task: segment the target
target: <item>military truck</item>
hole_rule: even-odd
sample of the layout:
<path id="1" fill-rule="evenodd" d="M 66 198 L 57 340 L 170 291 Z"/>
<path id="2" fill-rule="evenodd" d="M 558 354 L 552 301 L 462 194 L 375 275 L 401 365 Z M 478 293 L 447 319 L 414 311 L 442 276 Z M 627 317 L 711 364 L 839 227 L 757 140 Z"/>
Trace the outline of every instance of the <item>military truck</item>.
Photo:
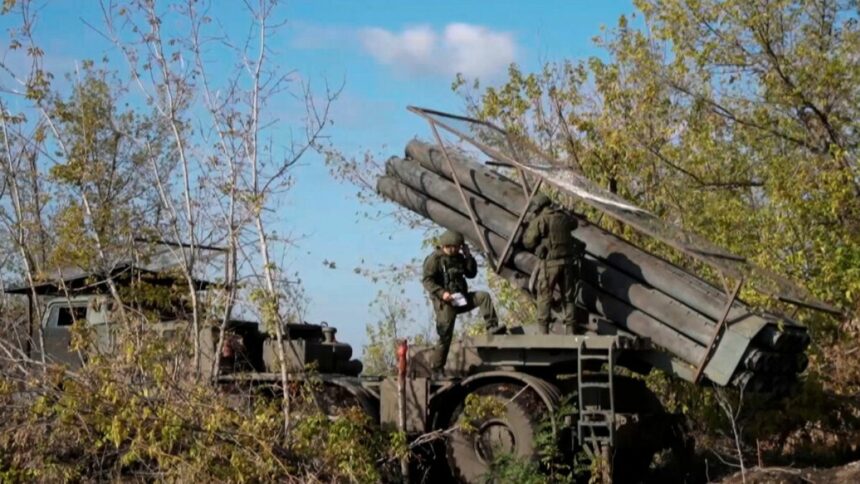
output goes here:
<path id="1" fill-rule="evenodd" d="M 638 380 L 616 375 L 617 366 L 638 365 L 632 354 L 653 349 L 649 341 L 629 334 L 605 335 L 579 335 L 533 334 L 530 327 L 511 327 L 506 335 L 464 336 L 452 344 L 443 377 L 434 376 L 428 363 L 432 347 L 411 346 L 405 358 L 403 377 L 359 377 L 360 364 L 352 359 L 349 345 L 335 341 L 336 328 L 320 325 L 288 325 L 284 343 L 288 369 L 293 382 L 310 378 L 324 386 L 321 396 L 332 413 L 345 406 L 359 406 L 385 429 L 404 430 L 411 439 L 434 434 L 442 435 L 434 444 L 444 450 L 451 473 L 463 482 L 479 482 L 497 456 L 507 453 L 526 460 L 536 460 L 541 452 L 540 441 L 556 445 L 560 458 L 570 460 L 574 455 L 609 458 L 611 448 L 625 462 L 615 478 L 624 483 L 625 472 L 643 472 L 654 453 L 667 448 L 686 453 L 683 427 L 676 417 L 665 413 L 656 397 Z M 202 346 L 206 352 L 202 369 L 210 368 L 216 351 L 221 351 L 221 367 L 216 380 L 225 385 L 241 383 L 270 388 L 277 387 L 281 379 L 275 340 L 262 334 L 252 325 L 230 327 L 224 346 L 216 348 L 217 328 L 203 329 Z M 459 429 L 469 395 L 477 395 L 495 402 L 504 411 L 470 420 L 470 431 Z M 594 315 L 590 325 L 607 324 Z M 650 439 L 636 438 L 647 431 Z"/>
<path id="2" fill-rule="evenodd" d="M 164 337 L 170 338 L 187 332 L 188 302 L 170 288 L 188 288 L 188 283 L 178 270 L 181 258 L 189 255 L 191 247 L 186 244 L 139 239 L 135 243 L 135 257 L 125 257 L 112 263 L 109 269 L 101 270 L 87 270 L 74 266 L 63 267 L 54 271 L 32 285 L 24 284 L 5 288 L 5 293 L 26 296 L 28 300 L 28 336 L 25 349 L 30 358 L 42 359 L 41 344 L 43 340 L 45 360 L 78 367 L 84 363 L 88 355 L 71 349 L 72 327 L 76 323 L 89 330 L 92 336 L 92 351 L 107 353 L 114 349 L 116 328 L 112 323 L 117 306 L 108 284 L 108 279 L 124 295 L 133 310 L 150 311 L 159 317 L 150 327 Z M 153 306 L 142 293 L 152 291 L 169 296 L 170 303 Z M 202 260 L 214 257 L 221 249 L 208 246 L 195 246 L 196 257 Z M 212 283 L 203 279 L 194 279 L 195 289 L 205 291 Z"/>
<path id="3" fill-rule="evenodd" d="M 653 453 L 669 446 L 684 450 L 682 428 L 677 421 L 663 412 L 658 401 L 640 382 L 615 375 L 617 365 L 637 364 L 630 354 L 653 349 L 648 340 L 625 333 L 611 335 L 552 335 L 530 334 L 530 328 L 512 327 L 509 334 L 463 337 L 452 344 L 444 378 L 433 378 L 428 363 L 431 347 L 410 347 L 402 383 L 395 377 L 361 377 L 362 364 L 353 358 L 351 345 L 337 341 L 335 327 L 312 324 L 290 324 L 285 327 L 285 352 L 292 382 L 310 378 L 322 385 L 319 402 L 333 415 L 346 406 L 358 406 L 385 429 L 404 429 L 411 438 L 439 431 L 445 436 L 428 444 L 444 449 L 449 470 L 463 482 L 477 482 L 500 452 L 527 459 L 538 457 L 540 439 L 555 442 L 566 460 L 581 451 L 590 456 L 606 455 L 614 444 L 628 471 L 638 467 L 630 463 L 635 457 L 644 467 Z M 46 283 L 36 286 L 37 295 L 46 298 L 40 323 L 46 359 L 75 368 L 85 364 L 88 353 L 73 350 L 71 344 L 73 323 L 92 329 L 94 350 L 105 354 L 113 350 L 115 300 L 99 284 L 92 285 L 93 274 L 70 275 L 55 284 Z M 230 321 L 221 348 L 217 347 L 219 328 L 204 328 L 200 333 L 202 374 L 210 373 L 216 352 L 221 352 L 217 383 L 231 389 L 238 383 L 260 389 L 277 387 L 280 381 L 276 342 L 254 321 Z M 468 432 L 456 429 L 470 394 L 496 400 L 505 411 L 469 423 L 476 429 Z M 152 326 L 166 338 L 187 334 L 188 322 L 166 316 Z M 634 438 L 647 427 L 652 438 L 646 441 Z M 38 343 L 29 349 L 32 358 L 42 357 Z M 32 290 L 24 286 L 7 290 L 17 295 Z M 594 327 L 608 323 L 595 316 L 590 323 Z M 166 284 L 171 278 L 162 274 L 156 278 Z"/>
<path id="4" fill-rule="evenodd" d="M 113 297 L 93 293 L 66 297 L 49 297 L 45 305 L 40 325 L 44 342 L 44 352 L 47 360 L 64 364 L 73 369 L 86 363 L 87 353 L 73 350 L 72 339 L 72 328 L 75 323 L 81 324 L 91 330 L 93 344 L 92 351 L 104 354 L 113 350 L 115 346 L 115 328 L 111 323 L 115 305 Z M 152 327 L 161 337 L 172 338 L 179 332 L 187 331 L 187 324 L 183 321 L 172 321 L 166 320 L 155 323 Z M 42 351 L 38 345 L 32 345 L 29 351 L 31 359 L 41 359 Z M 33 341 L 39 341 L 37 336 Z"/>
<path id="5" fill-rule="evenodd" d="M 767 395 L 782 395 L 791 391 L 809 362 L 805 352 L 811 340 L 806 328 L 790 317 L 745 303 L 740 296 L 743 287 L 770 298 L 773 307 L 804 308 L 840 315 L 840 310 L 816 299 L 802 288 L 747 259 L 669 223 L 597 185 L 574 168 L 541 151 L 527 139 L 483 121 L 424 108 L 408 108 L 428 122 L 436 144 L 412 140 L 401 157 L 390 158 L 376 188 L 381 196 L 447 229 L 458 231 L 481 253 L 493 271 L 531 297 L 541 270 L 536 256 L 522 245 L 523 226 L 529 221 L 531 199 L 545 188 L 576 204 L 580 212 L 566 211 L 580 222 L 572 235 L 586 246 L 577 305 L 577 323 L 588 328 L 588 335 L 565 334 L 557 323 L 553 335 L 513 335 L 463 338 L 450 354 L 446 368 L 457 376 L 451 384 L 420 380 L 427 372 L 419 351 L 413 357 L 407 395 L 417 395 L 412 421 L 400 422 L 408 428 L 426 431 L 452 425 L 463 411 L 463 403 L 469 394 L 492 396 L 505 403 L 506 416 L 477 423 L 478 432 L 469 435 L 454 433 L 447 441 L 447 454 L 453 472 L 464 480 L 475 481 L 488 468 L 493 448 L 532 458 L 538 419 L 549 414 L 557 437 L 572 444 L 565 448 L 572 454 L 581 449 L 592 456 L 614 446 L 619 480 L 637 475 L 655 450 L 669 446 L 683 456 L 685 440 L 675 419 L 663 413 L 656 398 L 637 381 L 614 375 L 617 364 L 637 373 L 655 368 L 695 384 L 733 387 Z M 605 218 L 660 243 L 687 263 L 684 268 L 611 232 L 598 223 Z M 576 415 L 559 419 L 559 395 L 575 395 Z M 708 278 L 689 270 L 696 267 L 708 269 Z M 583 215 L 587 209 L 596 215 L 596 222 Z M 382 411 L 383 420 L 391 420 L 391 412 Z M 522 401 L 522 391 L 534 397 Z"/>
<path id="6" fill-rule="evenodd" d="M 337 341 L 335 328 L 326 325 L 290 324 L 284 328 L 283 352 L 293 382 L 312 377 L 323 384 L 321 403 L 333 414 L 345 406 L 358 406 L 382 426 L 399 429 L 443 448 L 452 474 L 464 482 L 478 482 L 499 454 L 536 460 L 542 443 L 551 443 L 568 462 L 576 456 L 613 458 L 616 481 L 636 479 L 656 452 L 670 447 L 682 461 L 687 448 L 680 420 L 664 412 L 657 398 L 637 379 L 620 375 L 617 369 L 643 373 L 655 368 L 697 384 L 736 387 L 763 393 L 787 393 L 806 365 L 807 330 L 793 319 L 774 312 L 759 310 L 739 299 L 744 283 L 784 303 L 832 312 L 839 311 L 811 297 L 801 289 L 734 254 L 660 221 L 655 216 L 601 189 L 500 128 L 477 120 L 420 108 L 410 108 L 429 121 L 438 144 L 411 142 L 403 158 L 391 158 L 376 190 L 390 200 L 449 229 L 460 231 L 484 256 L 492 269 L 526 294 L 533 295 L 538 269 L 535 257 L 518 242 L 531 198 L 543 186 L 549 186 L 707 266 L 734 285 L 718 286 L 601 228 L 576 212 L 581 225 L 573 234 L 586 244 L 582 288 L 577 301 L 578 321 L 587 334 L 567 334 L 556 324 L 551 335 L 536 334 L 529 325 L 514 324 L 505 335 L 463 336 L 451 346 L 443 377 L 434 377 L 428 366 L 429 348 L 413 347 L 403 354 L 400 376 L 366 377 L 348 344 Z M 217 354 L 221 365 L 213 379 L 227 388 L 240 385 L 271 389 L 281 382 L 277 343 L 253 322 L 232 321 L 221 339 L 217 328 L 203 328 L 200 334 L 202 372 L 210 372 Z M 109 342 L 110 329 L 103 312 L 109 303 L 102 290 L 81 297 L 93 283 L 83 274 L 37 289 L 37 293 L 53 296 L 42 322 L 48 353 L 57 360 L 68 346 L 63 332 L 68 320 L 84 318 Z M 493 161 L 485 166 L 444 142 L 438 131 L 450 132 Z M 478 417 L 465 415 L 470 394 L 496 402 L 504 411 Z M 156 268 L 129 265 L 114 276 L 146 273 L 153 281 L 169 283 Z M 516 180 L 489 168 L 501 167 L 519 176 Z M 469 432 L 458 425 L 469 416 Z M 77 289 L 73 298 L 64 297 L 69 287 Z M 12 291 L 31 294 L 29 286 Z"/>
<path id="7" fill-rule="evenodd" d="M 778 394 L 788 392 L 808 362 L 804 351 L 810 342 L 807 330 L 791 317 L 748 304 L 740 298 L 741 289 L 754 290 L 780 307 L 793 310 L 802 307 L 839 314 L 839 310 L 815 299 L 802 288 L 739 255 L 673 225 L 601 187 L 570 166 L 556 160 L 523 139 L 487 122 L 412 106 L 411 110 L 429 122 L 437 142 L 433 144 L 414 140 L 407 144 L 404 155 L 389 158 L 376 187 L 381 196 L 447 229 L 460 232 L 483 255 L 491 269 L 530 297 L 541 269 L 535 252 L 524 247 L 520 239 L 529 217 L 531 198 L 543 188 L 566 198 L 579 212 L 564 209 L 579 222 L 572 236 L 585 244 L 581 284 L 576 301 L 582 317 L 589 313 L 605 318 L 609 332 L 620 330 L 651 339 L 657 351 L 643 352 L 641 361 L 687 381 L 743 388 L 749 391 Z M 677 260 L 687 261 L 684 267 L 624 239 L 606 228 L 607 221 L 659 244 Z M 459 141 L 445 143 L 442 134 Z M 690 271 L 695 267 L 708 278 Z M 479 157 L 490 158 L 482 164 Z"/>

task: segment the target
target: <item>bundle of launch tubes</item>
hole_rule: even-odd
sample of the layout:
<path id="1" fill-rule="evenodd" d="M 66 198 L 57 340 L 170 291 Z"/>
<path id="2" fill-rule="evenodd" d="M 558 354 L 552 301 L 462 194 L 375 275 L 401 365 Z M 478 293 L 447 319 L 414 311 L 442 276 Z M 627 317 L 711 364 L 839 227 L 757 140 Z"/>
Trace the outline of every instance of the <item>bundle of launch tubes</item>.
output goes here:
<path id="1" fill-rule="evenodd" d="M 750 391 L 782 393 L 788 390 L 809 363 L 805 351 L 810 341 L 806 328 L 783 316 L 756 310 L 698 276 L 636 246 L 571 212 L 580 222 L 573 236 L 585 243 L 586 253 L 582 263 L 582 280 L 577 302 L 580 307 L 609 321 L 619 329 L 649 339 L 660 350 L 645 355 L 648 363 L 689 381 L 709 380 L 720 386 L 742 387 Z M 461 232 L 475 248 L 488 250 L 503 262 L 496 272 L 517 287 L 533 294 L 531 281 L 539 260 L 517 240 L 523 213 L 529 198 L 521 184 L 455 150 L 414 140 L 406 148 L 404 157 L 391 157 L 386 164 L 386 173 L 377 180 L 377 190 L 382 196 L 443 227 Z M 718 338 L 714 337 L 724 322 L 726 326 Z"/>

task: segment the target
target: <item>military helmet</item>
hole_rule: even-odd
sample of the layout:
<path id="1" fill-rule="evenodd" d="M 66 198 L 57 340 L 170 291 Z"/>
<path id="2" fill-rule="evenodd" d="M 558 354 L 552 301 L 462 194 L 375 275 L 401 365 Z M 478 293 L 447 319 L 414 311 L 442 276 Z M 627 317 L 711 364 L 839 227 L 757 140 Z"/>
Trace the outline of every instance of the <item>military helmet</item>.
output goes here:
<path id="1" fill-rule="evenodd" d="M 537 211 L 552 204 L 549 197 L 542 193 L 537 193 L 533 198 L 531 204 L 532 210 Z"/>
<path id="2" fill-rule="evenodd" d="M 442 234 L 439 238 L 439 242 L 440 246 L 459 246 L 464 244 L 464 238 L 462 234 L 458 232 L 449 230 Z"/>

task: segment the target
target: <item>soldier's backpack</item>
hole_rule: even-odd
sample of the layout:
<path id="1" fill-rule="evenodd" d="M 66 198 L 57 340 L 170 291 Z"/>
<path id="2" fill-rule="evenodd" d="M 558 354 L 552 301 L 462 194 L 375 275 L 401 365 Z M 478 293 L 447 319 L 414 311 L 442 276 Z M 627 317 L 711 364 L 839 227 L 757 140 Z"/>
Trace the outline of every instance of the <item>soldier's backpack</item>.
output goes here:
<path id="1" fill-rule="evenodd" d="M 546 215 L 547 219 L 548 231 L 546 239 L 547 259 L 557 259 L 577 256 L 581 255 L 583 244 L 574 238 L 571 232 L 577 228 L 578 224 L 574 217 L 562 211 L 551 207 Z"/>

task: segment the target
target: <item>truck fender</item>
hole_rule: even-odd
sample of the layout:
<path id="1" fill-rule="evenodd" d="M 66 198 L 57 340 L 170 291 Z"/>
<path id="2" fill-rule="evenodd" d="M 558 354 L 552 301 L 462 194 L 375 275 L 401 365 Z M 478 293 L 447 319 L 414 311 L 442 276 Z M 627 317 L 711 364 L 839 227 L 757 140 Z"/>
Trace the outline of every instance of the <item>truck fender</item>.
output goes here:
<path id="1" fill-rule="evenodd" d="M 470 392 L 489 383 L 513 382 L 522 384 L 534 390 L 546 407 L 552 419 L 553 431 L 558 432 L 558 423 L 556 419 L 556 413 L 561 400 L 561 393 L 555 385 L 540 378 L 524 373 L 514 371 L 496 370 L 497 371 L 482 372 L 468 377 L 460 381 L 444 387 L 430 397 L 430 407 L 434 413 L 443 414 L 451 411 L 456 404 Z M 441 421 L 446 421 L 444 415 Z"/>
<path id="2" fill-rule="evenodd" d="M 336 375 L 319 375 L 318 377 L 325 385 L 342 388 L 355 398 L 362 408 L 375 422 L 379 422 L 379 397 L 364 387 L 357 378 L 348 377 Z"/>

